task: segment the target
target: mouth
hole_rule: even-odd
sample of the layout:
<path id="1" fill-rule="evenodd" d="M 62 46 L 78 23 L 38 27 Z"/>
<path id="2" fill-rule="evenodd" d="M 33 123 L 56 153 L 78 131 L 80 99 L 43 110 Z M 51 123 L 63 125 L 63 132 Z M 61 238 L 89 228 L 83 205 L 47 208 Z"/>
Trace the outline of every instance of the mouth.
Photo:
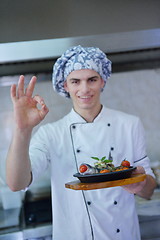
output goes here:
<path id="1" fill-rule="evenodd" d="M 79 96 L 79 98 L 83 100 L 84 98 L 84 100 L 89 99 L 92 97 L 90 96 Z"/>

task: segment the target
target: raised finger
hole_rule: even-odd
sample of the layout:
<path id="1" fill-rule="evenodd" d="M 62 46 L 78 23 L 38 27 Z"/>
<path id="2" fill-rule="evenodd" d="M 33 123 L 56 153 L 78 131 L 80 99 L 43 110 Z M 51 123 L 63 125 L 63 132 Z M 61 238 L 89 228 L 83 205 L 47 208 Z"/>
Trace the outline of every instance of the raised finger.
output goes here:
<path id="1" fill-rule="evenodd" d="M 28 87 L 26 89 L 26 93 L 25 91 L 26 96 L 31 97 L 33 93 L 35 86 L 37 78 L 34 76 L 33 76 L 30 81 Z"/>
<path id="2" fill-rule="evenodd" d="M 10 89 L 10 95 L 13 103 L 17 98 L 16 93 L 16 86 L 17 85 L 13 84 Z"/>
<path id="3" fill-rule="evenodd" d="M 18 84 L 17 93 L 18 98 L 24 96 L 24 77 L 22 74 L 19 78 Z"/>

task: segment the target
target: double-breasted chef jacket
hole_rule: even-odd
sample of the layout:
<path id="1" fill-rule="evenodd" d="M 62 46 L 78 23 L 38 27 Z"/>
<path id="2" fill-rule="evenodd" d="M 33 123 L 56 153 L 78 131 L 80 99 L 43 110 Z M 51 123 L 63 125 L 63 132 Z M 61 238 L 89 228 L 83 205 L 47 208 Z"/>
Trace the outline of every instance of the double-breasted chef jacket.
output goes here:
<path id="1" fill-rule="evenodd" d="M 113 158 L 113 164 L 116 166 L 120 165 L 121 161 L 126 158 L 134 166 L 142 165 L 145 169 L 146 173 L 154 176 L 150 167 L 149 158 L 147 157 L 144 136 L 144 130 L 139 118 L 125 113 L 109 109 L 103 106 L 102 110 L 92 123 L 88 123 L 78 114 L 72 108 L 71 112 L 62 119 L 56 122 L 42 126 L 39 129 L 32 139 L 30 147 L 30 155 L 32 167 L 33 183 L 49 167 L 51 171 L 52 205 L 53 225 L 53 239 L 58 240 L 140 240 L 140 235 L 138 219 L 135 207 L 135 203 L 134 194 L 129 193 L 121 187 L 117 187 L 94 190 L 83 191 L 79 190 L 77 191 L 65 188 L 65 183 L 76 180 L 73 176 L 77 171 L 81 163 L 86 163 L 94 165 L 95 160 L 90 157 L 94 157 L 102 158 L 103 156 L 107 156 L 110 151 Z"/>

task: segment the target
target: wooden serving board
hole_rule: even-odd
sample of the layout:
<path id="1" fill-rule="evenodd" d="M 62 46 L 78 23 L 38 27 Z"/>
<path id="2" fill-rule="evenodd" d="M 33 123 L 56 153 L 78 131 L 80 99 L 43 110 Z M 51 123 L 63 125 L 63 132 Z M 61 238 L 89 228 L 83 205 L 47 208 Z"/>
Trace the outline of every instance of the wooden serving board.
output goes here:
<path id="1" fill-rule="evenodd" d="M 78 180 L 76 181 L 70 182 L 65 184 L 65 187 L 70 189 L 77 190 L 91 190 L 105 188 L 120 186 L 125 185 L 131 184 L 139 182 L 144 181 L 146 177 L 146 174 L 134 174 L 129 178 L 118 180 L 102 182 L 88 183 L 83 183 Z"/>

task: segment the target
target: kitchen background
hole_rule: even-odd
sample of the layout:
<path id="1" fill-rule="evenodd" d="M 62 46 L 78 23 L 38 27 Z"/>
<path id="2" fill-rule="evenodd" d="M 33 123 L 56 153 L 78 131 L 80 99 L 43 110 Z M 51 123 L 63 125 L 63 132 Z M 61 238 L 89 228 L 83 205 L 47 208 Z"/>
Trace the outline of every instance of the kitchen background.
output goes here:
<path id="1" fill-rule="evenodd" d="M 160 68 L 156 69 L 144 70 L 128 71 L 130 72 L 113 73 L 107 84 L 102 96 L 102 102 L 108 107 L 127 112 L 139 116 L 143 123 L 146 133 L 146 137 L 148 153 L 153 166 L 160 164 L 160 150 L 159 146 L 160 138 L 160 133 L 159 129 L 160 117 L 159 105 L 160 101 Z M 4 86 L 0 88 L 1 103 L 0 126 L 0 133 L 1 131 L 0 140 L 0 176 L 5 180 L 5 160 L 11 139 L 13 127 L 13 112 L 12 103 L 10 97 L 10 86 Z M 60 96 L 53 91 L 50 73 L 37 75 L 38 79 L 45 79 L 38 83 L 34 93 L 43 96 L 50 111 L 45 119 L 41 124 L 57 120 L 69 112 L 72 106 L 70 100 L 64 98 Z M 37 182 L 38 185 L 49 184 L 49 175 L 47 172 L 45 176 L 41 181 Z M 9 80 L 15 82 L 18 80 L 18 76 L 10 76 Z M 26 75 L 26 80 L 30 79 L 31 75 Z M 3 78 L 7 81 L 7 77 Z M 33 130 L 36 131 L 37 127 Z"/>
<path id="2" fill-rule="evenodd" d="M 45 100 L 50 111 L 42 124 L 52 121 L 55 121 L 64 116 L 72 107 L 70 100 L 62 98 L 53 91 L 51 79 L 52 67 L 57 57 L 70 46 L 80 44 L 84 46 L 97 46 L 107 53 L 108 57 L 113 61 L 113 73 L 107 84 L 102 96 L 102 102 L 108 107 L 123 111 L 139 116 L 143 123 L 146 133 L 147 152 L 151 160 L 151 164 L 157 175 L 157 182 L 160 186 L 159 174 L 160 176 L 160 130 L 159 126 L 160 120 L 160 112 L 159 108 L 160 98 L 160 16 L 159 12 L 160 6 L 160 0 L 137 0 L 133 1 L 125 0 L 120 1 L 110 0 L 102 0 L 98 1 L 92 0 L 81 0 L 81 1 L 69 0 L 47 1 L 37 0 L 20 1 L 2 0 L 0 2 L 0 108 L 0 189 L 6 186 L 5 179 L 5 161 L 12 135 L 13 125 L 13 112 L 12 103 L 10 97 L 10 85 L 17 82 L 20 74 L 24 74 L 26 78 L 26 85 L 33 74 L 38 76 L 38 82 L 35 90 L 35 94 L 40 94 Z M 33 186 L 34 191 L 39 191 L 50 186 L 49 171 Z M 0 195 L 0 208 L 4 204 L 1 190 Z M 14 199 L 14 193 L 9 193 L 12 195 L 10 199 Z M 23 199 L 23 192 L 20 197 Z"/>

